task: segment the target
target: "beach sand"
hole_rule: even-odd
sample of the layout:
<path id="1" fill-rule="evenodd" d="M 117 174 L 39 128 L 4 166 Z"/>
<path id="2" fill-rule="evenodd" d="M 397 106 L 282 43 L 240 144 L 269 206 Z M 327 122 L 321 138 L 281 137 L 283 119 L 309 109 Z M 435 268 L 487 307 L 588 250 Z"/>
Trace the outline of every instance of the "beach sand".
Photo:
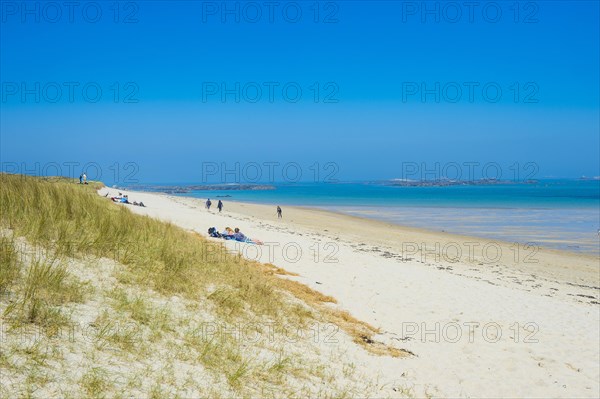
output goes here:
<path id="1" fill-rule="evenodd" d="M 299 207 L 283 207 L 283 219 L 277 219 L 275 206 L 231 202 L 226 201 L 222 214 L 217 213 L 215 198 L 211 210 L 207 212 L 201 199 L 103 188 L 98 194 L 124 192 L 133 201 L 143 201 L 146 207 L 123 205 L 137 213 L 152 216 L 206 236 L 208 227 L 239 227 L 247 236 L 266 242 L 262 246 L 212 239 L 249 258 L 271 263 L 299 276 L 286 276 L 338 300 L 338 306 L 356 317 L 381 329 L 380 340 L 412 352 L 415 356 L 403 358 L 377 357 L 364 352 L 363 372 L 378 375 L 381 385 L 398 387 L 414 396 L 473 397 L 600 397 L 600 257 L 520 245 L 487 239 L 403 227 L 383 222 Z"/>

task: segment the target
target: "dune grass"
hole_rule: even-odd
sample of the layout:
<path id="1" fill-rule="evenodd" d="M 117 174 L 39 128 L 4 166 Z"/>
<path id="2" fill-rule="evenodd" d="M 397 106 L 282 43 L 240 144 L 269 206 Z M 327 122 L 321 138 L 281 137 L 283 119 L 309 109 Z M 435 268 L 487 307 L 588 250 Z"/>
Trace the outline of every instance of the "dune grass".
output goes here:
<path id="1" fill-rule="evenodd" d="M 120 277 L 123 282 L 147 286 L 165 295 L 175 294 L 193 298 L 207 294 L 207 287 L 218 287 L 204 297 L 213 302 L 222 317 L 243 317 L 245 313 L 298 324 L 306 323 L 306 310 L 289 302 L 283 292 L 289 293 L 311 306 L 318 306 L 326 320 L 337 324 L 360 344 L 373 353 L 381 354 L 381 350 L 371 345 L 371 337 L 379 331 L 343 312 L 319 306 L 325 303 L 336 303 L 335 299 L 313 290 L 303 284 L 275 276 L 291 274 L 272 265 L 253 262 L 226 251 L 222 245 L 210 242 L 197 234 L 192 234 L 174 225 L 131 213 L 126 207 L 118 206 L 98 196 L 96 190 L 102 187 L 101 183 L 92 182 L 88 185 L 74 184 L 74 180 L 61 178 L 38 178 L 19 175 L 0 174 L 0 203 L 2 207 L 0 225 L 13 231 L 15 236 L 24 236 L 34 244 L 53 249 L 54 256 L 82 257 L 90 256 L 111 258 L 126 266 L 126 270 Z M 7 259 L 12 266 L 2 269 L 0 290 L 16 276 L 16 266 Z M 10 250 L 0 254 L 12 259 Z"/>
<path id="2" fill-rule="evenodd" d="M 13 285 L 20 274 L 20 264 L 18 260 L 18 254 L 12 237 L 1 235 L 0 238 L 0 296 L 6 294 L 7 290 Z"/>
<path id="3" fill-rule="evenodd" d="M 65 256 L 74 257 L 90 256 L 111 258 L 126 266 L 128 271 L 121 277 L 130 282 L 147 286 L 163 294 L 176 294 L 194 298 L 205 291 L 206 286 L 217 286 L 229 291 L 227 295 L 212 295 L 207 298 L 216 302 L 223 313 L 235 315 L 248 311 L 257 314 L 278 317 L 287 308 L 283 297 L 251 262 L 226 252 L 204 240 L 200 240 L 177 226 L 134 214 L 124 207 L 117 206 L 97 195 L 93 188 L 64 181 L 47 181 L 32 177 L 0 174 L 1 225 L 13 231 L 15 236 L 24 236 L 33 244 L 52 249 L 57 257 Z M 2 270 L 3 280 L 12 278 L 11 272 Z"/>
<path id="4" fill-rule="evenodd" d="M 88 398 L 102 398 L 106 396 L 105 392 L 109 386 L 108 380 L 105 371 L 99 368 L 93 368 L 85 373 L 80 380 L 80 384 L 86 394 Z"/>
<path id="5" fill-rule="evenodd" d="M 63 304 L 71 302 L 81 302 L 84 295 L 80 282 L 66 270 L 65 266 L 57 262 L 40 259 L 34 259 L 29 267 L 22 286 L 22 295 L 21 300 L 10 305 L 5 312 L 13 324 L 26 323 L 35 324 L 50 330 L 68 325 L 70 319 L 58 308 Z"/>
<path id="6" fill-rule="evenodd" d="M 57 259 L 50 259 L 41 254 L 32 254 L 25 268 L 23 264 L 23 253 L 19 253 L 18 248 L 12 237 L 0 236 L 2 247 L 0 251 L 1 283 L 0 290 L 4 295 L 12 297 L 2 315 L 10 327 L 17 328 L 30 324 L 41 327 L 47 334 L 52 335 L 63 327 L 69 326 L 70 318 L 60 307 L 71 302 L 82 302 L 84 295 L 83 285 L 79 282 L 77 278 L 67 271 L 66 266 Z M 18 296 L 14 295 L 18 290 Z"/>
<path id="7" fill-rule="evenodd" d="M 371 337 L 377 333 L 376 329 L 331 306 L 336 300 L 286 277 L 294 275 L 272 265 L 254 262 L 226 251 L 223 245 L 214 243 L 174 225 L 136 214 L 97 195 L 98 183 L 80 185 L 69 179 L 43 179 L 18 175 L 0 174 L 0 228 L 11 232 L 10 238 L 0 234 L 0 294 L 18 293 L 19 300 L 11 303 L 3 313 L 17 323 L 29 323 L 57 329 L 70 321 L 63 309 L 65 304 L 84 301 L 88 289 L 65 266 L 64 259 L 112 259 L 120 265 L 115 273 L 120 286 L 103 294 L 114 311 L 137 323 L 131 328 L 116 328 L 118 321 L 107 311 L 102 311 L 94 321 L 97 348 L 115 347 L 125 353 L 146 355 L 152 343 L 165 335 L 174 335 L 177 327 L 182 331 L 185 349 L 177 349 L 183 360 L 190 357 L 223 376 L 231 387 L 237 390 L 258 379 L 282 384 L 284 374 L 299 370 L 298 359 L 291 355 L 284 355 L 274 363 L 253 359 L 243 343 L 226 335 L 213 337 L 198 333 L 198 326 L 185 329 L 176 325 L 175 317 L 152 305 L 144 292 L 155 292 L 166 298 L 183 298 L 213 312 L 219 323 L 267 321 L 301 329 L 312 321 L 334 323 L 370 352 L 379 355 L 401 356 L 405 353 L 375 342 Z M 81 378 L 80 384 L 88 396 L 97 396 L 106 388 L 104 375 L 95 369 Z M 45 256 L 32 256 L 28 265 L 22 265 L 12 237 L 23 237 L 32 245 L 46 250 Z M 152 332 L 141 344 L 139 335 L 148 330 Z M 131 287 L 135 293 L 127 292 L 121 287 Z"/>

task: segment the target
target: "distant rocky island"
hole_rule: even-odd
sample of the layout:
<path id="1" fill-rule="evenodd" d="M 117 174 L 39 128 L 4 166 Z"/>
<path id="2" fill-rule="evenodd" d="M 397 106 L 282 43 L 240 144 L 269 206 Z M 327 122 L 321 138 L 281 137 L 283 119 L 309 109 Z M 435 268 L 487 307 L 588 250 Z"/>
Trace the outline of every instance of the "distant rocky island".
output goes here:
<path id="1" fill-rule="evenodd" d="M 538 182 L 537 180 L 529 180 L 517 181 L 509 180 L 487 179 L 465 180 L 440 179 L 430 180 L 393 179 L 392 179 L 380 182 L 379 183 L 387 186 L 410 187 L 435 187 L 458 186 L 475 186 L 498 185 L 521 184 L 534 184 Z"/>
<path id="2" fill-rule="evenodd" d="M 178 186 L 156 185 L 135 185 L 123 187 L 123 189 L 154 192 L 160 192 L 170 194 L 182 194 L 194 191 L 231 191 L 254 190 L 274 190 L 275 186 L 271 185 L 255 184 L 207 184 L 203 185 L 184 185 Z"/>

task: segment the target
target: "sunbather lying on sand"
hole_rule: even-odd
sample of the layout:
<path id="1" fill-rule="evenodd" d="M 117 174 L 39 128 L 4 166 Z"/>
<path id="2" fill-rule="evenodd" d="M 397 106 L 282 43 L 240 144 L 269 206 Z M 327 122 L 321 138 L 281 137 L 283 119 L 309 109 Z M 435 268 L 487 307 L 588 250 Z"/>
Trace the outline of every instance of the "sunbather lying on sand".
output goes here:
<path id="1" fill-rule="evenodd" d="M 229 227 L 226 227 L 222 233 L 221 232 L 222 238 L 227 239 L 233 239 L 234 230 Z"/>
<path id="2" fill-rule="evenodd" d="M 210 237 L 218 238 L 222 238 L 228 240 L 234 240 L 240 242 L 250 243 L 254 244 L 263 245 L 263 241 L 255 239 L 251 239 L 246 236 L 237 228 L 233 230 L 227 226 L 222 233 L 219 233 L 215 227 L 208 228 L 208 233 Z"/>
<path id="3" fill-rule="evenodd" d="M 235 228 L 233 236 L 233 239 L 240 242 L 252 243 L 254 244 L 263 245 L 263 242 L 257 239 L 251 239 L 243 234 L 240 230 L 239 228 Z"/>
<path id="4" fill-rule="evenodd" d="M 113 202 L 124 203 L 129 203 L 127 197 L 123 196 L 125 197 L 111 197 L 111 199 Z"/>
<path id="5" fill-rule="evenodd" d="M 123 195 L 125 196 L 111 197 L 111 199 L 113 202 L 129 204 L 145 207 L 144 203 L 140 201 L 140 202 L 135 201 L 131 202 L 129 202 L 128 197 L 127 195 Z"/>

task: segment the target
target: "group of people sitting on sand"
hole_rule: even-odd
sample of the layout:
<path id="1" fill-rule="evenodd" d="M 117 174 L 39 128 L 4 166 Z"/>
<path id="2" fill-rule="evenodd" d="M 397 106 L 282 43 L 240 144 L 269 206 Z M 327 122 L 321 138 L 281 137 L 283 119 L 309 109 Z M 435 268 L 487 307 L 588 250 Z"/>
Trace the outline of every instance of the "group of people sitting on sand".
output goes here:
<path id="1" fill-rule="evenodd" d="M 209 237 L 220 238 L 227 240 L 234 240 L 240 242 L 250 243 L 253 244 L 263 245 L 262 241 L 255 239 L 251 239 L 242 233 L 239 228 L 231 229 L 230 227 L 226 227 L 223 232 L 219 232 L 215 227 L 210 227 L 208 230 Z"/>
<path id="2" fill-rule="evenodd" d="M 129 201 L 128 196 L 129 195 L 123 195 L 119 191 L 119 195 L 115 197 L 111 197 L 111 201 L 119 203 L 129 204 L 137 206 L 145 207 L 144 203 L 140 201 L 140 202 L 135 201 L 131 202 Z M 105 195 L 108 196 L 108 193 Z"/>

